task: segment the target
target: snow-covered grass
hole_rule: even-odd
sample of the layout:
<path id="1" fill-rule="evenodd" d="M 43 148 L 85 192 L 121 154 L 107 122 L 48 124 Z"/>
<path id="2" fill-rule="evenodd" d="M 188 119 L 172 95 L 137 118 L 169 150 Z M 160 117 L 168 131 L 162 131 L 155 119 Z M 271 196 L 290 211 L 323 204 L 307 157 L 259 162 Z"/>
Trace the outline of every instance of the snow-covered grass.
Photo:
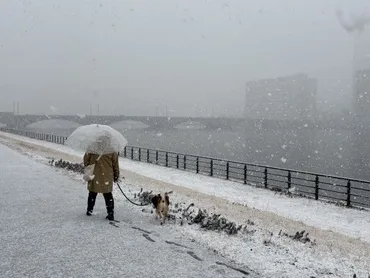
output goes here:
<path id="1" fill-rule="evenodd" d="M 219 213 L 231 220 L 244 225 L 249 220 L 253 221 L 256 225 L 247 225 L 250 232 L 231 237 L 215 232 L 204 232 L 195 226 L 174 226 L 177 232 L 190 236 L 198 242 L 240 263 L 247 263 L 268 277 L 350 277 L 355 273 L 360 277 L 367 277 L 370 260 L 370 237 L 368 229 L 370 225 L 369 212 L 349 209 L 311 200 L 277 195 L 272 192 L 228 181 L 221 180 L 153 165 L 121 159 L 121 167 L 126 178 L 122 186 L 127 193 L 132 197 L 134 192 L 138 192 L 140 187 L 156 192 L 173 190 L 174 194 L 170 197 L 173 203 L 195 203 L 197 208 L 206 208 L 210 212 Z M 81 162 L 82 153 L 73 151 L 63 146 L 10 134 L 0 133 L 0 141 L 45 163 L 48 157 L 62 158 L 72 162 Z M 311 239 L 316 241 L 316 245 L 306 244 L 279 235 L 280 230 L 289 234 L 304 230 L 308 232 Z M 119 191 L 115 188 L 115 195 L 118 200 L 124 201 Z M 77 174 L 71 174 L 75 178 L 82 180 Z"/>
<path id="2" fill-rule="evenodd" d="M 152 178 L 184 187 L 206 194 L 222 198 L 234 203 L 243 205 L 260 210 L 272 212 L 278 215 L 301 222 L 320 229 L 330 230 L 364 240 L 370 242 L 370 211 L 360 211 L 336 206 L 326 203 L 304 198 L 293 198 L 262 189 L 244 185 L 239 183 L 215 179 L 190 173 L 180 171 L 173 169 L 131 161 L 125 161 L 125 167 L 126 169 Z"/>

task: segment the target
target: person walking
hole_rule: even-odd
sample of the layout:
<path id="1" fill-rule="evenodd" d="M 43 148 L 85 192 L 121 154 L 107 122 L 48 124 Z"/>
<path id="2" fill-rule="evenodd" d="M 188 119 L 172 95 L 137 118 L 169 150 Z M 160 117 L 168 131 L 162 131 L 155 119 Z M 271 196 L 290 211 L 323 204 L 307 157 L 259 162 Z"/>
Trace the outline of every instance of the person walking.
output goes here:
<path id="1" fill-rule="evenodd" d="M 86 215 L 90 217 L 93 211 L 96 199 L 98 193 L 102 193 L 104 197 L 107 211 L 106 219 L 110 220 L 114 220 L 114 201 L 112 192 L 113 190 L 113 182 L 117 182 L 120 174 L 119 165 L 118 153 L 113 153 L 100 155 L 92 153 L 86 152 L 84 156 L 84 167 L 95 164 L 94 171 L 94 178 L 88 182 L 87 188 L 89 192 L 88 196 L 87 209 Z"/>

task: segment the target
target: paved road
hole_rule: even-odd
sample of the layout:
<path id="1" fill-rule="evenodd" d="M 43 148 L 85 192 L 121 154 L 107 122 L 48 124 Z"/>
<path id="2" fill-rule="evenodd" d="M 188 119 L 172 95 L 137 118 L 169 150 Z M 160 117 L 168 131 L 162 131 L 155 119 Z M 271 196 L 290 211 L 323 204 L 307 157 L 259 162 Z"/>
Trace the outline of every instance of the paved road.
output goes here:
<path id="1" fill-rule="evenodd" d="M 171 225 L 161 226 L 154 223 L 138 209 L 129 208 L 127 203 L 116 201 L 116 218 L 123 220 L 115 227 L 105 220 L 105 209 L 102 196 L 99 196 L 96 206 L 96 215 L 90 217 L 84 216 L 87 192 L 85 186 L 64 174 L 19 154 L 0 144 L 0 235 L 0 277 L 158 277 L 258 277 L 251 270 L 233 265 L 223 258 L 216 255 L 205 247 L 201 247 L 187 238 L 176 233 Z"/>

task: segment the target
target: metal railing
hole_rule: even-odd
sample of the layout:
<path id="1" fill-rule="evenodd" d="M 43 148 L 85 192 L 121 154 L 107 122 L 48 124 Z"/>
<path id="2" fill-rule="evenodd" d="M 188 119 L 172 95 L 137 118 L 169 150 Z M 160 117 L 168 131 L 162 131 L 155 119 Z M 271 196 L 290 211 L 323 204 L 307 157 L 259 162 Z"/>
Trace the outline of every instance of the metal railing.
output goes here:
<path id="1" fill-rule="evenodd" d="M 283 192 L 287 193 L 315 199 L 338 203 L 350 207 L 370 208 L 370 181 L 335 176 L 267 166 L 227 160 L 222 159 L 189 154 L 185 154 L 132 146 L 127 146 L 121 156 L 136 161 L 144 162 L 196 173 L 218 178 L 249 184 L 279 192 Z M 64 144 L 67 137 L 49 134 L 38 133 L 27 131 L 2 128 L 0 130 L 11 133 L 59 144 Z"/>

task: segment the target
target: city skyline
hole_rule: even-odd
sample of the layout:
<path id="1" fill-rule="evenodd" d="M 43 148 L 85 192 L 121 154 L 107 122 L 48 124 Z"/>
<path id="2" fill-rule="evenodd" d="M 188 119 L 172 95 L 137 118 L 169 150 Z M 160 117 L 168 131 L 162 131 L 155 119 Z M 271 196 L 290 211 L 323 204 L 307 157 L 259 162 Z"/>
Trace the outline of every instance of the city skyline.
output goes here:
<path id="1" fill-rule="evenodd" d="M 331 111 L 338 111 L 350 107 L 352 95 L 353 36 L 347 32 L 353 24 L 358 24 L 356 17 L 363 21 L 361 15 L 369 6 L 368 1 L 332 0 L 324 1 L 314 0 L 307 3 L 301 1 L 287 0 L 282 4 L 272 0 L 254 1 L 231 1 L 227 4 L 220 0 L 200 2 L 191 0 L 186 2 L 165 0 L 157 3 L 150 1 L 130 1 L 109 3 L 79 2 L 68 0 L 61 2 L 53 0 L 41 3 L 32 0 L 25 2 L 6 0 L 0 2 L 0 26 L 13 26 L 0 29 L 0 98 L 0 111 L 12 111 L 13 102 L 19 103 L 19 113 L 36 113 L 89 114 L 91 110 L 104 114 L 122 114 L 155 115 L 157 110 L 166 115 L 218 114 L 241 115 L 244 108 L 245 83 L 254 80 L 290 75 L 301 71 L 318 80 L 318 108 Z M 343 10 L 344 26 L 338 19 L 336 9 Z"/>

